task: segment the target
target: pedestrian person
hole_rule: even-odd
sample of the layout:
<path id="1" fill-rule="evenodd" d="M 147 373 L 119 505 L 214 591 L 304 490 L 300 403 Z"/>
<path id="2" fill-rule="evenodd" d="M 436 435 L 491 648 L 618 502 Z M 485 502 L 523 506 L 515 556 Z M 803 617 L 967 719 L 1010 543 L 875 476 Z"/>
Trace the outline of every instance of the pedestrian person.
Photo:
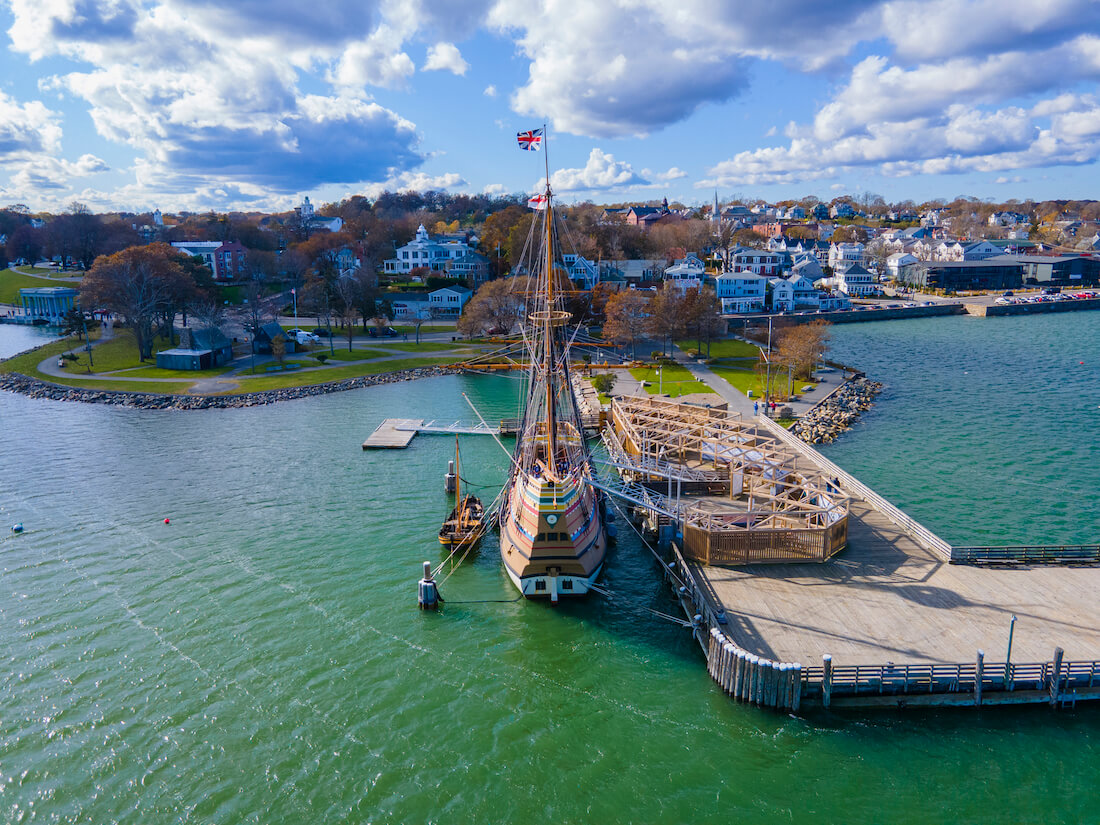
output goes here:
<path id="1" fill-rule="evenodd" d="M 758 415 L 759 411 L 759 403 L 758 401 L 754 401 L 754 415 Z"/>

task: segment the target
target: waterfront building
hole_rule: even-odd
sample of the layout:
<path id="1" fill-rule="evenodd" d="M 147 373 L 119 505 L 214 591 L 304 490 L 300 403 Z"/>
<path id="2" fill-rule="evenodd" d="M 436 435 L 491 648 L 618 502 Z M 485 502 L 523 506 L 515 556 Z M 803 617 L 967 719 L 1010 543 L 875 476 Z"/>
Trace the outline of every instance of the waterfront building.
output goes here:
<path id="1" fill-rule="evenodd" d="M 837 268 L 833 277 L 821 280 L 822 285 L 841 292 L 848 296 L 864 297 L 879 294 L 882 290 L 875 281 L 874 275 L 859 263 L 848 263 Z"/>
<path id="2" fill-rule="evenodd" d="M 582 256 L 574 253 L 563 254 L 562 258 L 567 270 L 567 276 L 579 289 L 591 290 L 599 280 L 599 271 L 596 264 Z"/>
<path id="3" fill-rule="evenodd" d="M 1032 255 L 1023 255 L 1016 258 L 1020 266 L 1020 274 L 1024 284 L 1033 285 L 1082 286 L 1095 286 L 1100 284 L 1100 259 L 1085 256 L 1069 255 L 1055 257 Z"/>
<path id="4" fill-rule="evenodd" d="M 828 265 L 834 270 L 848 263 L 861 263 L 864 257 L 865 247 L 862 243 L 855 242 L 853 243 L 835 243 L 830 246 L 829 252 Z"/>
<path id="5" fill-rule="evenodd" d="M 740 271 L 719 275 L 716 279 L 716 295 L 722 303 L 722 314 L 738 314 L 763 311 L 765 305 L 766 289 L 768 278 L 748 271 Z"/>
<path id="6" fill-rule="evenodd" d="M 32 322 L 37 321 L 53 325 L 60 325 L 74 306 L 78 290 L 68 287 L 20 288 L 20 298 L 25 319 Z"/>
<path id="7" fill-rule="evenodd" d="M 446 268 L 447 274 L 451 277 L 464 280 L 470 288 L 475 289 L 489 279 L 490 271 L 490 262 L 488 257 L 480 253 L 471 250 L 457 258 L 451 259 Z"/>
<path id="8" fill-rule="evenodd" d="M 923 261 L 903 269 L 901 275 L 903 282 L 920 288 L 950 290 L 991 290 L 1014 289 L 1022 285 L 1021 263 L 1014 256 L 998 256 L 980 261 Z"/>
<path id="9" fill-rule="evenodd" d="M 783 257 L 781 253 L 743 247 L 738 247 L 730 253 L 730 269 L 736 272 L 750 272 L 757 275 L 770 276 L 778 275 L 782 270 Z"/>
<path id="10" fill-rule="evenodd" d="M 462 309 L 473 293 L 469 288 L 462 286 L 447 286 L 428 293 L 428 310 L 431 317 L 441 317 L 456 318 L 461 315 Z"/>

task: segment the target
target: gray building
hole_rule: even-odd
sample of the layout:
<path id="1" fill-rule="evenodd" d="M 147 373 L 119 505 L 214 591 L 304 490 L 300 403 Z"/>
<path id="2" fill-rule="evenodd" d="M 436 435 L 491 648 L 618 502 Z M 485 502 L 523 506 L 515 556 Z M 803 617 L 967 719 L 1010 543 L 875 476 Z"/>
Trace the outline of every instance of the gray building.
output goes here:
<path id="1" fill-rule="evenodd" d="M 1095 286 L 1100 284 L 1100 259 L 1075 255 L 1055 256 L 1022 255 L 1018 257 L 1024 284 L 1033 285 L 1084 286 Z"/>
<path id="2" fill-rule="evenodd" d="M 156 363 L 159 368 L 182 370 L 196 370 L 209 369 L 229 362 L 233 359 L 232 343 L 219 329 L 211 328 L 198 330 L 186 327 L 180 331 L 180 347 L 159 352 L 156 356 Z"/>
<path id="3" fill-rule="evenodd" d="M 997 256 L 986 260 L 966 261 L 925 261 L 905 267 L 899 274 L 905 283 L 922 288 L 950 290 L 994 290 L 1019 288 L 1022 284 L 1021 263 L 1014 256 Z"/>

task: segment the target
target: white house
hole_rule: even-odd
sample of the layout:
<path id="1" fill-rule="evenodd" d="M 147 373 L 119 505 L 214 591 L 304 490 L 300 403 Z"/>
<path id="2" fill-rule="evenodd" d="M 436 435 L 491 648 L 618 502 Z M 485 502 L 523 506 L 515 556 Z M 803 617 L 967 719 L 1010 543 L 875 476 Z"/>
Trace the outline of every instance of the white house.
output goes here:
<path id="1" fill-rule="evenodd" d="M 734 272 L 720 275 L 716 279 L 716 294 L 721 302 L 723 314 L 737 314 L 762 311 L 765 305 L 767 278 L 748 272 Z"/>
<path id="2" fill-rule="evenodd" d="M 822 280 L 822 284 L 836 291 L 842 292 L 849 296 L 865 296 L 878 294 L 882 291 L 875 282 L 873 274 L 857 262 L 838 268 L 835 272 L 834 277 Z"/>
<path id="3" fill-rule="evenodd" d="M 428 268 L 434 271 L 441 271 L 446 269 L 449 261 L 463 257 L 470 251 L 468 244 L 459 238 L 448 236 L 431 237 L 422 224 L 418 227 L 415 237 L 407 244 L 397 249 L 395 258 L 384 261 L 384 269 L 385 273 L 406 274 L 416 268 Z"/>
<path id="4" fill-rule="evenodd" d="M 705 266 L 702 260 L 694 254 L 690 254 L 664 270 L 664 280 L 672 283 L 682 292 L 690 288 L 697 288 L 701 287 L 705 274 Z"/>
<path id="5" fill-rule="evenodd" d="M 782 278 L 773 278 L 768 281 L 771 288 L 771 293 L 770 310 L 773 312 L 788 312 L 794 309 L 794 286 L 788 279 Z"/>
<path id="6" fill-rule="evenodd" d="M 856 242 L 857 243 L 832 243 L 829 249 L 829 266 L 835 270 L 847 264 L 860 263 L 863 259 L 865 249 L 864 244 Z"/>
<path id="7" fill-rule="evenodd" d="M 308 196 L 306 196 L 301 204 L 294 209 L 304 227 L 311 229 L 323 229 L 332 232 L 339 232 L 342 228 L 343 220 L 338 217 L 324 217 L 316 214 Z"/>
<path id="8" fill-rule="evenodd" d="M 900 280 L 900 274 L 905 267 L 918 263 L 918 258 L 913 255 L 906 252 L 898 252 L 889 256 L 887 260 L 887 270 L 889 277 L 895 280 Z"/>

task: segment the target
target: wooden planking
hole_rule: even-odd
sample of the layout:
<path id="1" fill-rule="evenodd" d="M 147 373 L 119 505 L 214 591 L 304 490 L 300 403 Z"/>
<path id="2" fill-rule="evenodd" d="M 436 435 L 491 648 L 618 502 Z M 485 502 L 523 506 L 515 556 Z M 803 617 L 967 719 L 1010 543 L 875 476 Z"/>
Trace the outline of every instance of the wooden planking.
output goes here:
<path id="1" fill-rule="evenodd" d="M 848 549 L 825 564 L 756 565 L 751 568 L 693 567 L 711 600 L 730 616 L 726 634 L 747 651 L 774 659 L 818 666 L 824 653 L 832 654 L 835 665 L 973 662 L 976 650 L 983 649 L 990 658 L 1002 662 L 1011 615 L 1018 616 L 1011 659 L 1016 662 L 1046 662 L 1057 644 L 1074 660 L 1100 658 L 1100 614 L 1094 596 L 1100 589 L 1100 568 L 1027 567 L 996 569 L 951 565 L 918 544 L 863 500 L 852 498 Z"/>
<path id="2" fill-rule="evenodd" d="M 416 435 L 420 426 L 424 423 L 423 419 L 392 419 L 385 419 L 367 439 L 362 446 L 363 450 L 378 448 L 404 449 Z"/>

